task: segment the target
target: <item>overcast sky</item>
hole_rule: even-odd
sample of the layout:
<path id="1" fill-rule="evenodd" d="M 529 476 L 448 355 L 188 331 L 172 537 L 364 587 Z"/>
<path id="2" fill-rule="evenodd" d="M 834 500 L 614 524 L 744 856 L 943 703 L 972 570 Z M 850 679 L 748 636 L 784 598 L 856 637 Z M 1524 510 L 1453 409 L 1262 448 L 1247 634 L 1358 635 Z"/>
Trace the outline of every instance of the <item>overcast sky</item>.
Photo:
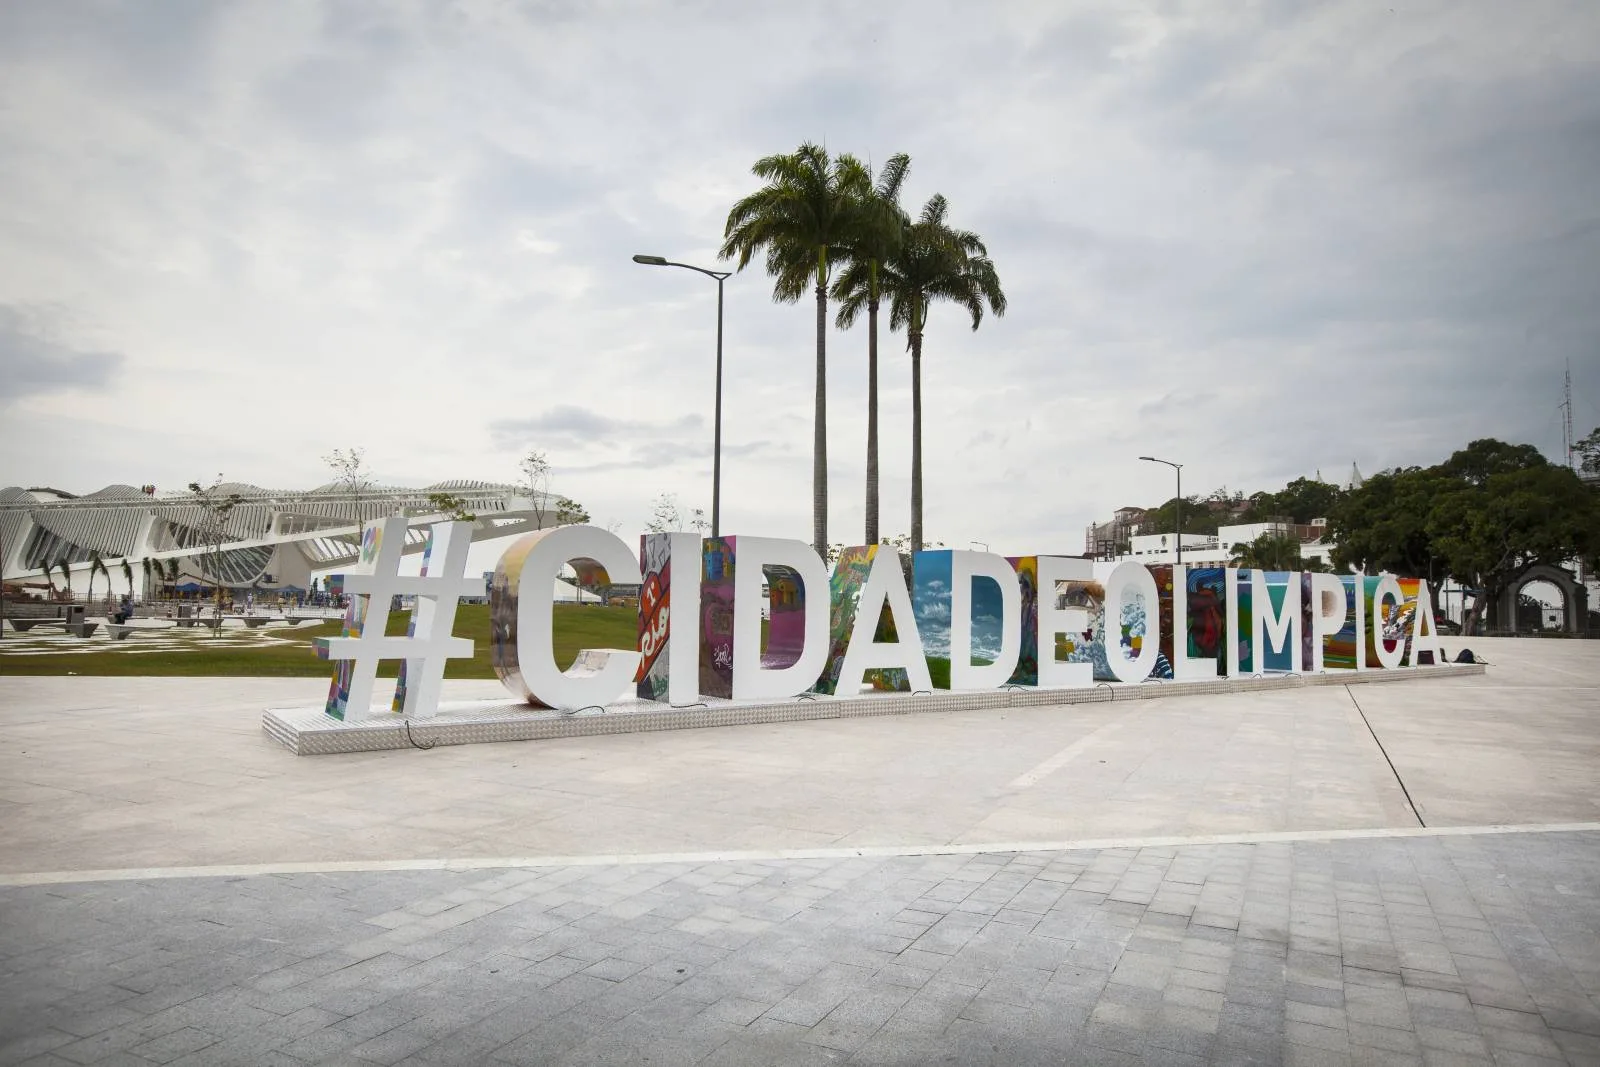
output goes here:
<path id="1" fill-rule="evenodd" d="M 528 446 L 550 454 L 554 487 L 633 534 L 661 491 L 709 509 L 715 284 L 696 274 L 633 265 L 636 251 L 713 266 L 729 205 L 757 186 L 750 163 L 809 140 L 874 161 L 909 152 L 908 209 L 944 193 L 953 223 L 985 237 L 1011 306 L 975 333 L 954 307 L 932 312 L 924 359 L 927 536 L 1004 551 L 1078 551 L 1090 519 L 1171 495 L 1171 471 L 1136 461 L 1145 452 L 1184 461 L 1186 490 L 1277 488 L 1295 476 L 1436 462 L 1474 436 L 1495 436 L 1559 452 L 1562 369 L 1571 360 L 1580 436 L 1600 419 L 1600 3 L 1552 2 L 1269 4 L 892 3 L 712 4 L 78 2 L 0 3 L 0 482 L 87 492 L 113 482 L 173 487 L 214 476 L 291 489 L 329 481 L 321 454 L 362 446 L 381 481 L 418 485 L 453 477 L 511 481 Z M 775 304 L 758 264 L 727 282 L 723 531 L 809 539 L 814 307 Z M 864 474 L 866 330 L 860 327 L 828 335 L 832 540 L 860 539 Z M 901 334 L 882 341 L 883 531 L 909 528 L 910 374 Z"/>

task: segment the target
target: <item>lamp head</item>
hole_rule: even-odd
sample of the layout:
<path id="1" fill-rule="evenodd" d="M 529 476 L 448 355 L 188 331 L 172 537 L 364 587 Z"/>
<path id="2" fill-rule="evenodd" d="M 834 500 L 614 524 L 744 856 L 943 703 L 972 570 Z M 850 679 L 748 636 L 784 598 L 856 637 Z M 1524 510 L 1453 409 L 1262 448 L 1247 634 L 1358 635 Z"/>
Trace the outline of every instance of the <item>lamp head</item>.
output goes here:
<path id="1" fill-rule="evenodd" d="M 664 257 L 651 255 L 635 254 L 631 259 L 636 263 L 647 265 L 668 265 L 668 261 Z"/>

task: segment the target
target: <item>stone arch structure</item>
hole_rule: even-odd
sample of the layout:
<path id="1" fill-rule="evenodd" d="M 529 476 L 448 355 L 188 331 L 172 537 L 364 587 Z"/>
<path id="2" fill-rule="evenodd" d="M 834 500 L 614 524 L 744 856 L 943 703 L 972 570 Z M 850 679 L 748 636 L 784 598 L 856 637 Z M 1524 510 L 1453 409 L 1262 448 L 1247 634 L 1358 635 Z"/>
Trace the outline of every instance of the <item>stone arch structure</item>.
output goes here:
<path id="1" fill-rule="evenodd" d="M 1517 600 L 1524 586 L 1536 581 L 1545 581 L 1559 589 L 1563 598 L 1563 631 L 1570 633 L 1584 632 L 1587 621 L 1587 591 L 1570 572 L 1562 568 L 1539 563 L 1526 569 L 1504 589 L 1496 605 L 1495 627 L 1504 632 L 1517 632 Z"/>

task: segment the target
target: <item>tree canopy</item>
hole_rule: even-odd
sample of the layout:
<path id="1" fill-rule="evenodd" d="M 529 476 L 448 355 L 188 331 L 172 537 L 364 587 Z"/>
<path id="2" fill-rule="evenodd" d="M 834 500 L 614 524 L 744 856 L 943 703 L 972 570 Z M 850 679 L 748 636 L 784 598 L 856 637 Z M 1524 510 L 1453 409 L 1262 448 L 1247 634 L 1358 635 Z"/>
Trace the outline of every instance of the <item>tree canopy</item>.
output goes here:
<path id="1" fill-rule="evenodd" d="M 1320 558 L 1306 559 L 1301 555 L 1301 541 L 1293 535 L 1264 533 L 1252 541 L 1231 546 L 1234 566 L 1275 571 L 1325 571 L 1325 566 Z"/>
<path id="2" fill-rule="evenodd" d="M 1299 477 L 1288 483 L 1282 491 L 1275 493 L 1258 493 L 1251 496 L 1251 506 L 1240 520 L 1245 522 L 1285 520 L 1299 524 L 1307 524 L 1318 518 L 1329 517 L 1337 507 L 1345 494 L 1340 487 L 1314 479 Z"/>
<path id="3" fill-rule="evenodd" d="M 1332 517 L 1330 534 L 1339 544 L 1334 554 L 1336 565 L 1411 574 L 1434 581 L 1451 578 L 1476 594 L 1465 628 L 1470 633 L 1511 584 L 1527 569 L 1538 564 L 1558 565 L 1578 557 L 1593 563 L 1600 554 L 1600 494 L 1566 467 L 1549 463 L 1535 447 L 1484 439 L 1472 442 L 1435 467 L 1386 470 L 1347 495 Z"/>
<path id="4" fill-rule="evenodd" d="M 1581 473 L 1588 476 L 1600 476 L 1600 427 L 1597 427 L 1583 438 L 1574 443 L 1573 449 L 1579 458 Z"/>

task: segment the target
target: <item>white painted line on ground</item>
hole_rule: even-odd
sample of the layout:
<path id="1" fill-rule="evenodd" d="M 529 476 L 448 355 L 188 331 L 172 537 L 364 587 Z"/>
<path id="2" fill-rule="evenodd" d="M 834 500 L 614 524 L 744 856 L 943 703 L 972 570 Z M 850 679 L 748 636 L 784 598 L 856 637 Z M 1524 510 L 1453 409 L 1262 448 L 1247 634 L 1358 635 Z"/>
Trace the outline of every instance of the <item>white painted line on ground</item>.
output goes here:
<path id="1" fill-rule="evenodd" d="M 1462 685 L 1458 688 L 1464 688 L 1491 691 L 1503 690 L 1508 691 L 1591 691 L 1600 690 L 1600 686 L 1558 686 L 1536 685 Z"/>
<path id="2" fill-rule="evenodd" d="M 460 871 L 515 868 L 773 861 L 780 860 L 867 858 L 1171 847 L 1534 833 L 1600 832 L 1600 822 L 1282 831 L 1229 834 L 1092 839 L 1053 842 L 1023 841 L 751 851 L 710 851 L 681 853 L 514 857 L 431 858 L 383 861 L 332 861 L 0 874 L 0 887 L 20 887 L 70 883 L 299 874 L 372 873 L 425 870 Z"/>
<path id="3" fill-rule="evenodd" d="M 1030 788 L 1039 781 L 1060 769 L 1088 748 L 1124 727 L 1132 717 L 1131 713 L 1102 726 L 1070 744 L 1009 783 L 1008 788 L 1014 791 Z"/>

